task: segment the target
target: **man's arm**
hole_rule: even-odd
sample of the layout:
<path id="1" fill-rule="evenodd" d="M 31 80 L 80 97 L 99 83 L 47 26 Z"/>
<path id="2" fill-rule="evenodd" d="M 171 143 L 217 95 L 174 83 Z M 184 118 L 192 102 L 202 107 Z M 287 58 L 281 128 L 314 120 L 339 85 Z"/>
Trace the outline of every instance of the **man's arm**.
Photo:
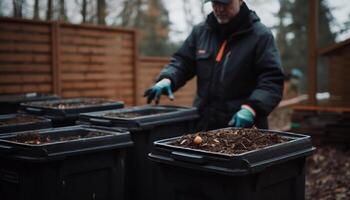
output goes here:
<path id="1" fill-rule="evenodd" d="M 171 79 L 171 87 L 174 92 L 184 85 L 187 81 L 194 77 L 196 72 L 195 67 L 195 58 L 196 46 L 195 42 L 196 34 L 196 27 L 195 27 L 185 41 L 179 50 L 173 55 L 169 64 L 164 67 L 157 79 L 157 82 L 165 78 Z"/>
<path id="2" fill-rule="evenodd" d="M 283 92 L 283 82 L 284 78 L 283 73 L 281 66 L 280 56 L 276 45 L 275 41 L 271 32 L 267 32 L 263 35 L 262 35 L 257 45 L 255 56 L 255 72 L 257 80 L 256 81 L 256 87 L 248 99 L 246 103 L 256 111 L 257 115 L 261 115 L 266 116 L 270 114 L 274 108 L 278 105 L 282 98 Z"/>

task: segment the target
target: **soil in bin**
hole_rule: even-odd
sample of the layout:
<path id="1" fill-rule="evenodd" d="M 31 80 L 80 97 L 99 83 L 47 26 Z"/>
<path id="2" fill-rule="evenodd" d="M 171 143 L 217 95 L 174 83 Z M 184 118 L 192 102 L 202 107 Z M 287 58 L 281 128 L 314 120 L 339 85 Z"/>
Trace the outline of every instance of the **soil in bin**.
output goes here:
<path id="1" fill-rule="evenodd" d="M 52 137 L 44 135 L 41 135 L 35 132 L 19 134 L 14 138 L 10 140 L 18 143 L 29 144 L 48 144 L 57 142 L 70 141 L 81 139 L 85 139 L 95 137 L 109 135 L 111 134 L 93 131 L 89 131 L 91 132 L 87 132 L 77 135 L 60 136 Z"/>
<path id="2" fill-rule="evenodd" d="M 78 99 L 80 100 L 72 101 L 67 101 L 63 100 L 56 102 L 52 103 L 48 102 L 37 104 L 40 106 L 51 108 L 60 109 L 68 109 L 85 107 L 97 105 L 100 105 L 108 103 L 112 103 L 113 101 L 102 99 Z"/>
<path id="3" fill-rule="evenodd" d="M 198 149 L 213 152 L 232 155 L 233 154 L 239 154 L 250 151 L 259 149 L 288 141 L 291 140 L 273 133 L 262 133 L 256 129 L 222 129 L 220 130 L 216 130 L 205 132 L 199 132 L 194 134 L 184 135 L 179 139 L 172 143 L 172 145 L 179 146 L 187 148 Z"/>
<path id="4" fill-rule="evenodd" d="M 1 119 L 0 122 L 0 126 L 4 126 L 20 124 L 29 123 L 34 123 L 42 121 L 42 119 L 35 116 L 23 115 L 15 115 L 17 116 L 5 119 Z"/>
<path id="5" fill-rule="evenodd" d="M 153 110 L 151 111 L 150 111 L 143 113 L 135 111 L 136 112 L 130 111 L 132 112 L 111 112 L 107 113 L 104 115 L 105 117 L 120 118 L 127 118 L 129 119 L 139 117 L 153 115 L 161 114 L 171 112 L 167 110 Z"/>

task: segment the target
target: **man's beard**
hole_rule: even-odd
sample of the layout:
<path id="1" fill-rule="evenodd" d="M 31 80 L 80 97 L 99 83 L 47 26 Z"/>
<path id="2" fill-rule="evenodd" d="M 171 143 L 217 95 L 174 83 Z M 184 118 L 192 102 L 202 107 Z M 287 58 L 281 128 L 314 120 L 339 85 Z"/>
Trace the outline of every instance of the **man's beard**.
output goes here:
<path id="1" fill-rule="evenodd" d="M 219 24 L 225 24 L 229 22 L 230 20 L 227 18 L 220 18 L 216 17 L 217 20 Z"/>
<path id="2" fill-rule="evenodd" d="M 216 18 L 219 24 L 224 24 L 229 23 L 230 19 L 227 15 L 223 14 L 220 16 L 221 15 L 216 15 L 214 12 L 214 15 Z"/>

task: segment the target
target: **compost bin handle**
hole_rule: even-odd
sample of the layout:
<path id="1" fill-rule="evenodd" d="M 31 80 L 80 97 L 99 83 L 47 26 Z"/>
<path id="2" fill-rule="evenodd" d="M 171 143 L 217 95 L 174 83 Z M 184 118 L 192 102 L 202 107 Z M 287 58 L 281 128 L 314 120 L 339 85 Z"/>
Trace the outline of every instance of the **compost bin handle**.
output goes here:
<path id="1" fill-rule="evenodd" d="M 2 144 L 0 144 L 0 154 L 8 154 L 14 152 L 13 150 L 15 149 L 11 146 L 7 146 Z"/>
<path id="2" fill-rule="evenodd" d="M 191 153 L 180 152 L 172 151 L 171 154 L 174 159 L 177 160 L 188 162 L 202 164 L 205 162 L 204 157 L 200 155 L 190 154 Z"/>
<path id="3" fill-rule="evenodd" d="M 93 118 L 89 118 L 89 121 L 93 123 L 95 123 L 99 125 L 110 125 L 111 124 L 111 120 L 105 119 Z"/>
<path id="4" fill-rule="evenodd" d="M 28 107 L 24 108 L 29 112 L 40 114 L 43 113 L 43 110 L 39 108 Z"/>

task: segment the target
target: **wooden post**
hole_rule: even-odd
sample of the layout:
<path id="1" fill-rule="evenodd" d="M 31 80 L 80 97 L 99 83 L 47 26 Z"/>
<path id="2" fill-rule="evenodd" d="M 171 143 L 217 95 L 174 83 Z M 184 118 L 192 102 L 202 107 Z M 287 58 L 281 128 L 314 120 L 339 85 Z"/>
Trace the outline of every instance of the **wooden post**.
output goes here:
<path id="1" fill-rule="evenodd" d="M 133 72 L 133 105 L 138 105 L 139 103 L 138 98 L 139 100 L 138 83 L 138 75 L 139 77 L 138 68 L 139 61 L 138 44 L 138 32 L 135 28 L 133 35 L 133 49 L 134 53 Z"/>
<path id="2" fill-rule="evenodd" d="M 56 21 L 57 22 L 52 22 L 51 29 L 51 44 L 52 50 L 51 48 L 52 56 L 52 78 L 53 90 L 54 94 L 61 96 L 61 79 L 60 60 L 59 56 L 60 52 L 60 23 Z"/>
<path id="3" fill-rule="evenodd" d="M 317 89 L 317 43 L 318 21 L 318 16 L 319 0 L 310 0 L 309 3 L 309 29 L 308 44 L 309 48 L 308 57 L 308 96 L 309 104 L 312 105 L 316 105 L 317 103 L 316 95 Z"/>

